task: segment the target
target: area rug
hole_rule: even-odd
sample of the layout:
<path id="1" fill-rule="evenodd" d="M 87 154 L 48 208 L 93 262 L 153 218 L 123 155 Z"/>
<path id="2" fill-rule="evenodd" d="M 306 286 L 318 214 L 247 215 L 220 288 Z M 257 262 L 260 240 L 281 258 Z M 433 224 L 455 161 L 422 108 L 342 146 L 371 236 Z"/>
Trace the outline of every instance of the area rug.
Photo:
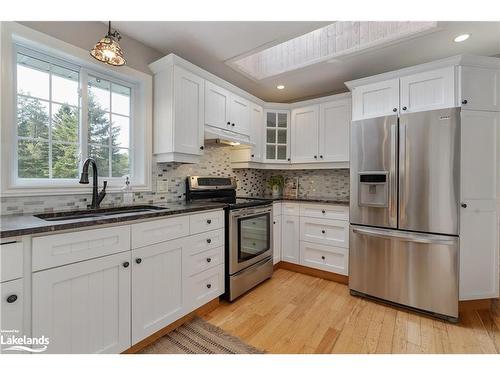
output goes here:
<path id="1" fill-rule="evenodd" d="M 157 341 L 140 352 L 142 354 L 263 354 L 264 352 L 256 348 L 245 343 L 238 338 L 227 333 L 221 329 L 207 322 L 200 318 L 196 317 L 194 319 L 184 324 L 161 338 Z"/>

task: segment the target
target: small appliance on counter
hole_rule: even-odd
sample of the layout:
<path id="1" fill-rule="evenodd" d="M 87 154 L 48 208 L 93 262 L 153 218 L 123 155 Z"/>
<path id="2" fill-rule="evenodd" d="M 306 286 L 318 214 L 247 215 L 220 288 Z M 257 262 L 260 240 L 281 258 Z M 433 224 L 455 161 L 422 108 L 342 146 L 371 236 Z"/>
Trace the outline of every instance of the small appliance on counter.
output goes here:
<path id="1" fill-rule="evenodd" d="M 273 255 L 272 200 L 236 198 L 236 183 L 235 178 L 214 176 L 188 176 L 186 180 L 186 201 L 191 202 L 223 202 L 228 204 L 225 210 L 225 299 L 232 301 L 244 293 L 272 276 L 273 270 Z"/>

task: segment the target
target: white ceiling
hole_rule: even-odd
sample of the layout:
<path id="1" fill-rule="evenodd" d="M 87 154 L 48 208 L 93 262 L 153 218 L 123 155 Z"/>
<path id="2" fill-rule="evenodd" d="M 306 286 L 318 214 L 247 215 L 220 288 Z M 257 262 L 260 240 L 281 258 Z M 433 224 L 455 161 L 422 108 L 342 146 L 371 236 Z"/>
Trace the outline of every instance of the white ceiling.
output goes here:
<path id="1" fill-rule="evenodd" d="M 225 62 L 237 56 L 277 44 L 286 40 L 319 28 L 333 22 L 155 22 L 113 21 L 113 28 L 165 54 L 174 53 L 266 101 L 285 102 L 328 94 L 348 91 L 343 82 L 463 53 L 469 53 L 490 56 L 500 54 L 500 22 L 438 22 L 441 30 L 395 44 L 354 55 L 342 57 L 334 62 L 323 62 L 298 70 L 257 82 L 246 77 L 229 66 Z M 454 43 L 452 38 L 464 32 L 471 33 L 471 37 L 463 43 Z M 284 90 L 276 90 L 277 83 L 287 86 Z"/>

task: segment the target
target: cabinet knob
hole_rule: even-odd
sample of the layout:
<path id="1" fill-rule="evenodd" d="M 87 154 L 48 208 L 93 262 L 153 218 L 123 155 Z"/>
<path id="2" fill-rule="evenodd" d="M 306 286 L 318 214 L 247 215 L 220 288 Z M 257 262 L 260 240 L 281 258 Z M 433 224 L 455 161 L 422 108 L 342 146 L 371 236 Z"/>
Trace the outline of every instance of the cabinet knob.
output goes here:
<path id="1" fill-rule="evenodd" d="M 401 108 L 403 109 L 402 110 L 406 111 L 407 109 L 407 107 L 405 106 Z"/>
<path id="2" fill-rule="evenodd" d="M 273 224 L 276 224 L 275 220 L 274 222 L 273 220 Z"/>
<path id="3" fill-rule="evenodd" d="M 211 224 L 212 220 L 210 219 L 208 219 L 206 220 L 207 224 Z"/>
<path id="4" fill-rule="evenodd" d="M 142 259 L 140 258 L 136 258 L 135 262 L 138 264 L 140 264 L 142 261 Z"/>
<path id="5" fill-rule="evenodd" d="M 14 303 L 16 300 L 17 302 L 18 296 L 14 294 L 9 296 L 8 296 L 6 300 L 8 304 L 9 303 Z"/>
<path id="6" fill-rule="evenodd" d="M 234 127 L 236 125 L 233 123 L 230 125 Z"/>
<path id="7" fill-rule="evenodd" d="M 254 154 L 251 154 L 251 157 L 254 158 Z"/>
<path id="8" fill-rule="evenodd" d="M 228 122 L 227 121 L 227 125 L 230 125 L 232 123 Z"/>
<path id="9" fill-rule="evenodd" d="M 323 155 L 320 155 L 321 160 L 323 157 Z"/>
<path id="10" fill-rule="evenodd" d="M 206 241 L 209 245 L 211 242 L 212 242 L 210 238 L 207 238 Z"/>
<path id="11" fill-rule="evenodd" d="M 321 259 L 324 260 L 325 260 L 325 256 L 321 256 Z"/>
<path id="12" fill-rule="evenodd" d="M 317 155 L 314 155 L 314 158 L 317 159 Z"/>
<path id="13" fill-rule="evenodd" d="M 128 268 L 129 266 L 129 262 L 124 262 L 123 265 L 124 268 Z"/>
<path id="14" fill-rule="evenodd" d="M 289 158 L 286 160 L 290 161 L 292 159 Z"/>
<path id="15" fill-rule="evenodd" d="M 322 210 L 322 213 L 325 214 L 326 212 L 326 210 Z"/>
<path id="16" fill-rule="evenodd" d="M 210 289 L 212 285 L 210 283 L 205 286 L 209 289 Z"/>
<path id="17" fill-rule="evenodd" d="M 204 146 L 200 146 L 200 150 L 204 150 Z"/>
<path id="18" fill-rule="evenodd" d="M 397 108 L 393 108 L 393 112 L 397 112 Z"/>
<path id="19" fill-rule="evenodd" d="M 461 104 L 462 103 L 463 104 L 467 104 L 468 102 L 466 99 L 462 100 Z"/>
<path id="20" fill-rule="evenodd" d="M 465 203 L 461 203 L 461 207 L 463 208 L 467 208 L 467 204 Z"/>
<path id="21" fill-rule="evenodd" d="M 211 258 L 207 258 L 206 260 L 208 264 L 209 263 L 211 262 Z"/>
<path id="22" fill-rule="evenodd" d="M 321 231 L 323 235 L 324 234 L 327 232 L 324 230 Z"/>

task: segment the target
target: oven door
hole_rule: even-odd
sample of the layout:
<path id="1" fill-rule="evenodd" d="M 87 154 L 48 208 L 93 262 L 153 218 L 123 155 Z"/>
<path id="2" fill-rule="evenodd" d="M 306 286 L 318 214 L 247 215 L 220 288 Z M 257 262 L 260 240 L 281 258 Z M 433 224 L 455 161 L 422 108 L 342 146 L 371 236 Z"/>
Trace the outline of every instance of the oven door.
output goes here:
<path id="1" fill-rule="evenodd" d="M 272 206 L 265 206 L 263 207 L 252 207 L 234 210 L 230 211 L 229 230 L 229 273 L 233 274 L 254 264 L 272 255 L 272 246 L 273 242 L 272 233 Z"/>

